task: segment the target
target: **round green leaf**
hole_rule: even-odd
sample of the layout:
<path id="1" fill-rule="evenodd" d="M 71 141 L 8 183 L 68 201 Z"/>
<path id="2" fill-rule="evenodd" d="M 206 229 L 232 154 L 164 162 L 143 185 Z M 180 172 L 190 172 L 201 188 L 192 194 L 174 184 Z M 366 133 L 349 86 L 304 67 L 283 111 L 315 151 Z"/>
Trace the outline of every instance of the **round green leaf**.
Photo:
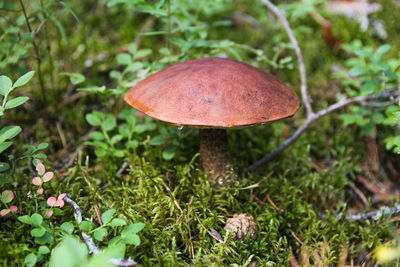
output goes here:
<path id="1" fill-rule="evenodd" d="M 26 257 L 25 256 L 24 262 L 27 267 L 31 267 L 35 265 L 37 260 L 37 258 L 35 254 L 33 253 L 28 254 Z"/>
<path id="2" fill-rule="evenodd" d="M 18 220 L 26 224 L 33 224 L 31 217 L 29 215 L 23 215 L 25 216 L 20 216 L 19 215 Z"/>
<path id="3" fill-rule="evenodd" d="M 37 226 L 41 225 L 43 221 L 43 217 L 39 214 L 38 213 L 34 213 L 31 217 L 32 223 L 33 224 Z"/>
<path id="4" fill-rule="evenodd" d="M 101 228 L 94 231 L 94 238 L 99 241 L 102 241 L 103 239 L 107 234 L 107 229 L 105 228 Z"/>
<path id="5" fill-rule="evenodd" d="M 101 121 L 100 118 L 99 118 L 93 114 L 87 114 L 85 117 L 88 123 L 93 126 L 97 126 L 101 125 Z"/>
<path id="6" fill-rule="evenodd" d="M 114 226 L 113 227 L 126 225 L 126 221 L 122 219 L 116 218 L 115 218 L 111 221 L 110 226 Z"/>
<path id="7" fill-rule="evenodd" d="M 157 136 L 156 136 L 149 141 L 149 144 L 152 145 L 156 146 L 164 144 L 170 140 L 171 140 L 171 136 L 169 135 L 159 135 Z"/>
<path id="8" fill-rule="evenodd" d="M 101 125 L 102 129 L 105 131 L 109 131 L 113 130 L 116 126 L 116 121 L 114 117 L 112 116 L 107 116 L 107 117 L 103 122 Z"/>
<path id="9" fill-rule="evenodd" d="M 83 221 L 79 224 L 79 228 L 83 231 L 89 232 L 92 228 L 92 223 L 88 221 Z"/>
<path id="10" fill-rule="evenodd" d="M 41 254 L 45 255 L 46 254 L 50 253 L 50 251 L 48 247 L 46 246 L 40 246 L 38 250 L 38 253 Z"/>
<path id="11" fill-rule="evenodd" d="M 104 134 L 98 131 L 95 131 L 91 133 L 90 136 L 91 138 L 95 140 L 100 141 L 105 139 L 105 136 L 103 135 Z"/>
<path id="12" fill-rule="evenodd" d="M 1 202 L 3 202 L 5 204 L 10 203 L 12 201 L 14 197 L 14 193 L 10 190 L 6 190 L 2 192 L 1 197 Z"/>
<path id="13" fill-rule="evenodd" d="M 102 217 L 103 224 L 108 224 L 106 223 L 110 222 L 112 217 L 115 212 L 115 209 L 110 209 L 103 213 L 101 217 Z"/>
<path id="14" fill-rule="evenodd" d="M 132 234 L 135 234 L 143 229 L 145 225 L 144 223 L 135 223 L 130 225 L 123 230 L 121 234 L 123 236 L 128 236 Z"/>
<path id="15" fill-rule="evenodd" d="M 131 234 L 131 235 L 125 237 L 124 240 L 127 243 L 133 245 L 131 244 L 138 246 L 140 245 L 140 240 L 139 236 L 135 234 Z"/>
<path id="16" fill-rule="evenodd" d="M 41 237 L 45 234 L 45 230 L 42 228 L 35 228 L 31 230 L 31 235 L 34 237 Z"/>
<path id="17" fill-rule="evenodd" d="M 74 227 L 73 223 L 69 222 L 64 222 L 60 227 L 61 229 L 70 234 L 72 234 L 73 233 Z"/>

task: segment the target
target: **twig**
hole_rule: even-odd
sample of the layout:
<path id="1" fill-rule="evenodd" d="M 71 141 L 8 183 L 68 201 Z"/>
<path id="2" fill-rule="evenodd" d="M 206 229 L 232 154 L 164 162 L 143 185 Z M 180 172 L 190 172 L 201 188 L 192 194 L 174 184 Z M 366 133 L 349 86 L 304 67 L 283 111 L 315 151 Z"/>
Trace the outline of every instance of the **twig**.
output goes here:
<path id="1" fill-rule="evenodd" d="M 304 243 L 299 239 L 301 238 L 298 238 L 294 231 L 290 229 L 289 230 L 289 231 L 294 238 L 302 245 L 304 245 Z"/>
<path id="2" fill-rule="evenodd" d="M 59 134 L 63 147 L 64 148 L 68 147 L 67 146 L 67 144 L 65 136 L 61 126 L 61 123 L 59 122 L 57 122 L 56 125 L 57 130 Z"/>
<path id="3" fill-rule="evenodd" d="M 96 254 L 100 253 L 100 249 L 96 246 L 92 238 L 84 231 L 82 231 L 81 234 L 83 238 L 89 249 L 89 253 L 92 254 Z M 72 205 L 74 209 L 77 216 L 77 221 L 79 225 L 82 221 L 82 218 L 83 212 L 80 208 L 70 197 L 71 196 L 66 195 L 63 200 L 69 204 Z"/>
<path id="4" fill-rule="evenodd" d="M 283 212 L 283 210 L 277 206 L 276 205 L 271 199 L 269 195 L 270 194 L 266 194 L 267 199 L 273 208 L 274 209 L 280 211 L 278 212 Z"/>
<path id="5" fill-rule="evenodd" d="M 171 195 L 171 196 L 173 199 L 175 206 L 179 209 L 181 213 L 179 217 L 177 218 L 176 223 L 177 224 L 178 224 L 183 215 L 183 211 L 179 204 L 176 200 L 170 188 L 166 185 L 165 184 L 165 188 L 168 190 Z"/>
<path id="6" fill-rule="evenodd" d="M 130 163 L 130 161 L 125 161 L 121 167 L 116 173 L 116 175 L 121 175 L 129 165 Z"/>
<path id="7" fill-rule="evenodd" d="M 361 191 L 361 190 L 357 188 L 354 184 L 350 183 L 349 182 L 349 186 L 356 194 L 361 200 L 361 202 L 365 205 L 363 206 L 368 207 L 369 205 L 368 201 L 366 197 Z"/>
<path id="8" fill-rule="evenodd" d="M 84 240 L 88 247 L 90 255 L 91 254 L 98 254 L 101 252 L 99 248 L 96 245 L 90 235 L 89 235 L 84 231 L 82 231 L 81 234 Z M 77 204 L 73 201 L 69 195 L 66 195 L 63 200 L 69 204 L 72 205 L 74 209 L 77 216 L 77 220 L 78 224 L 82 222 L 82 218 L 83 212 Z M 109 259 L 109 262 L 117 266 L 136 266 L 136 262 L 129 258 L 127 259 L 121 259 L 111 258 L 113 259 Z"/>
<path id="9" fill-rule="evenodd" d="M 224 243 L 224 241 L 221 237 L 214 234 L 205 227 L 201 222 L 196 213 L 194 214 L 196 218 L 202 227 L 208 234 L 219 242 L 222 243 Z"/>
<path id="10" fill-rule="evenodd" d="M 343 213 L 338 213 L 335 217 L 339 219 L 343 218 L 347 220 L 359 221 L 368 219 L 373 218 L 374 220 L 378 220 L 384 216 L 389 217 L 393 216 L 400 213 L 400 204 L 390 207 L 392 208 L 385 206 L 381 207 L 380 209 L 368 212 L 350 215 L 345 215 L 345 217 Z M 321 214 L 320 215 L 323 219 L 329 217 L 325 214 Z"/>
<path id="11" fill-rule="evenodd" d="M 318 112 L 314 113 L 310 104 L 307 89 L 306 71 L 305 70 L 304 62 L 300 48 L 297 41 L 283 12 L 278 9 L 274 4 L 267 0 L 261 0 L 281 21 L 290 40 L 294 47 L 298 59 L 301 81 L 301 89 L 302 99 L 306 112 L 306 120 L 302 126 L 290 137 L 284 141 L 284 143 L 271 152 L 267 154 L 262 158 L 248 167 L 246 173 L 252 172 L 282 152 L 302 135 L 307 128 L 316 120 L 332 112 L 354 103 L 358 103 L 361 105 L 375 107 L 393 104 L 400 100 L 400 78 L 397 89 L 397 92 L 385 92 L 380 94 L 365 96 L 359 96 L 348 99 L 346 101 L 338 102 L 329 106 L 329 107 Z M 391 101 L 374 103 L 373 100 L 381 100 L 387 98 L 391 98 Z"/>
<path id="12" fill-rule="evenodd" d="M 190 213 L 191 205 L 194 199 L 194 198 L 193 194 L 188 205 L 187 216 L 187 224 L 189 229 L 188 233 L 190 242 L 190 246 L 192 255 L 193 260 L 195 256 L 194 249 L 190 228 L 190 223 L 189 225 L 190 219 Z"/>
<path id="13" fill-rule="evenodd" d="M 265 5 L 278 17 L 283 25 L 286 32 L 291 42 L 294 47 L 295 51 L 298 61 L 300 74 L 301 84 L 301 89 L 302 99 L 304 106 L 306 110 L 306 115 L 312 115 L 313 111 L 310 103 L 308 94 L 307 90 L 307 78 L 305 66 L 304 61 L 301 50 L 287 19 L 282 11 L 268 0 L 262 0 Z"/>

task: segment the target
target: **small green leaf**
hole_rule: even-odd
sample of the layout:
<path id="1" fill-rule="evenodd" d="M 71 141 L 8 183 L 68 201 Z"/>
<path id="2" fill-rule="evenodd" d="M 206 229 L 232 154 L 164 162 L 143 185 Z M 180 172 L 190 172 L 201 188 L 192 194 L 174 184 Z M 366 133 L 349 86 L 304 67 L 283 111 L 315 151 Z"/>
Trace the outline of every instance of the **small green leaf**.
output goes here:
<path id="1" fill-rule="evenodd" d="M 5 106 L 5 109 L 9 109 L 14 108 L 25 103 L 28 99 L 29 101 L 29 97 L 19 97 L 12 99 L 8 101 L 7 102 Z"/>
<path id="2" fill-rule="evenodd" d="M 45 230 L 42 228 L 35 228 L 31 230 L 31 235 L 34 237 L 41 237 L 45 234 Z"/>
<path id="3" fill-rule="evenodd" d="M 113 150 L 112 152 L 113 156 L 121 158 L 125 156 L 125 152 L 122 150 Z"/>
<path id="4" fill-rule="evenodd" d="M 171 136 L 169 135 L 159 135 L 154 137 L 149 141 L 150 146 L 151 145 L 152 145 L 156 146 L 164 144 L 169 141 L 171 140 Z"/>
<path id="5" fill-rule="evenodd" d="M 6 126 L 0 130 L 0 143 L 4 142 L 5 140 L 10 139 L 14 137 L 19 134 L 22 130 L 23 129 L 19 126 Z"/>
<path id="6" fill-rule="evenodd" d="M 115 212 L 115 209 L 110 209 L 103 213 L 101 217 L 102 217 L 103 224 L 106 224 L 111 221 L 111 219 Z"/>
<path id="7" fill-rule="evenodd" d="M 6 190 L 2 192 L 1 197 L 1 202 L 5 204 L 9 203 L 13 200 L 14 196 L 14 193 L 10 190 Z"/>
<path id="8" fill-rule="evenodd" d="M 132 59 L 130 55 L 126 53 L 122 53 L 118 54 L 116 58 L 118 63 L 122 65 L 128 65 L 132 63 Z"/>
<path id="9" fill-rule="evenodd" d="M 82 83 L 85 81 L 85 76 L 79 73 L 75 73 L 61 72 L 60 75 L 67 76 L 72 84 L 75 85 Z"/>
<path id="10" fill-rule="evenodd" d="M 126 225 L 126 221 L 122 219 L 116 218 L 115 218 L 110 222 L 110 226 L 114 227 Z"/>
<path id="11" fill-rule="evenodd" d="M 132 224 L 127 227 L 122 231 L 121 236 L 128 236 L 132 234 L 136 234 L 137 233 L 143 229 L 145 225 L 144 223 L 134 223 L 136 224 Z"/>
<path id="12" fill-rule="evenodd" d="M 88 141 L 83 143 L 86 145 L 88 145 L 97 146 L 103 149 L 107 149 L 108 147 L 108 146 L 105 142 L 99 141 Z"/>
<path id="13" fill-rule="evenodd" d="M 91 113 L 92 114 L 88 114 L 85 116 L 88 123 L 93 126 L 97 126 L 101 125 L 101 121 L 99 117 Z"/>
<path id="14" fill-rule="evenodd" d="M 124 240 L 126 243 L 131 244 L 138 246 L 140 245 L 140 240 L 139 236 L 135 234 L 131 234 L 131 235 L 125 237 Z"/>
<path id="15" fill-rule="evenodd" d="M 95 155 L 98 157 L 102 157 L 106 155 L 107 153 L 107 151 L 105 149 L 101 148 L 96 148 L 95 151 Z"/>
<path id="16" fill-rule="evenodd" d="M 35 254 L 33 253 L 28 254 L 25 258 L 24 261 L 24 262 L 27 267 L 32 267 L 36 264 L 37 260 L 37 258 Z"/>
<path id="17" fill-rule="evenodd" d="M 115 144 L 116 143 L 122 140 L 123 138 L 123 136 L 121 135 L 116 135 L 111 138 L 111 143 Z"/>
<path id="18" fill-rule="evenodd" d="M 34 225 L 39 226 L 41 225 L 43 221 L 43 217 L 39 214 L 37 213 L 33 213 L 35 214 L 31 215 L 32 223 Z"/>
<path id="19" fill-rule="evenodd" d="M 136 59 L 148 56 L 149 55 L 153 52 L 152 51 L 151 49 L 142 49 L 138 51 L 134 54 L 134 59 Z"/>
<path id="20" fill-rule="evenodd" d="M 38 159 L 45 159 L 48 157 L 43 153 L 37 153 L 33 155 L 33 158 Z"/>
<path id="21" fill-rule="evenodd" d="M 18 220 L 26 224 L 33 224 L 33 222 L 30 216 L 28 215 L 23 215 L 25 216 L 20 216 L 19 215 Z"/>
<path id="22" fill-rule="evenodd" d="M 98 131 L 95 131 L 91 133 L 90 136 L 91 138 L 95 140 L 100 141 L 105 139 L 105 136 L 103 135 L 104 134 Z"/>
<path id="23" fill-rule="evenodd" d="M 44 255 L 50 253 L 50 249 L 46 246 L 40 246 L 38 250 L 38 253 Z"/>
<path id="24" fill-rule="evenodd" d="M 172 160 L 170 159 L 174 158 L 176 152 L 178 148 L 178 146 L 174 145 L 170 145 L 168 146 L 163 150 L 162 155 L 163 159 L 168 160 Z"/>
<path id="25" fill-rule="evenodd" d="M 143 63 L 141 62 L 136 62 L 129 64 L 127 68 L 126 69 L 127 72 L 135 72 L 142 68 L 143 68 Z"/>
<path id="26" fill-rule="evenodd" d="M 137 50 L 137 45 L 135 43 L 131 43 L 130 45 L 129 43 L 128 50 L 131 54 L 134 54 Z"/>
<path id="27" fill-rule="evenodd" d="M 24 85 L 30 81 L 33 76 L 35 72 L 36 71 L 32 71 L 28 72 L 22 76 L 18 79 L 17 80 L 14 84 L 13 86 L 16 87 L 20 87 Z"/>
<path id="28" fill-rule="evenodd" d="M 89 232 L 92 228 L 92 223 L 88 221 L 83 221 L 79 224 L 79 228 L 83 231 Z"/>
<path id="29" fill-rule="evenodd" d="M 9 141 L 8 142 L 4 142 L 0 144 L 0 153 L 1 153 L 13 144 L 13 142 Z"/>
<path id="30" fill-rule="evenodd" d="M 382 56 L 382 55 L 389 51 L 391 47 L 389 44 L 385 44 L 381 46 L 377 49 L 376 53 L 378 57 L 378 61 Z"/>
<path id="31" fill-rule="evenodd" d="M 40 237 L 36 237 L 34 238 L 34 242 L 40 245 L 47 244 L 52 244 L 54 243 L 54 239 L 52 235 L 47 232 L 42 236 Z"/>
<path id="32" fill-rule="evenodd" d="M 73 223 L 69 222 L 65 222 L 59 227 L 63 230 L 69 234 L 72 234 L 74 229 L 74 227 Z"/>
<path id="33" fill-rule="evenodd" d="M 68 266 L 87 266 L 87 262 L 88 250 L 87 246 L 83 243 L 75 236 L 66 236 L 52 251 L 50 260 L 49 267 Z M 100 264 L 96 266 L 101 266 Z"/>
<path id="34" fill-rule="evenodd" d="M 99 241 L 102 241 L 103 239 L 107 234 L 107 229 L 105 228 L 101 228 L 94 231 L 94 238 Z"/>
<path id="35" fill-rule="evenodd" d="M 349 74 L 352 76 L 359 76 L 368 74 L 370 71 L 368 67 L 366 66 L 356 66 L 351 69 L 350 68 Z"/>
<path id="36" fill-rule="evenodd" d="M 107 116 L 107 118 L 102 122 L 101 126 L 104 131 L 109 131 L 113 130 L 116 126 L 116 121 L 114 117 L 110 115 L 111 116 Z"/>
<path id="37" fill-rule="evenodd" d="M 42 142 L 44 143 L 40 143 L 37 147 L 37 150 L 42 150 L 47 148 L 48 147 L 48 143 Z"/>
<path id="38" fill-rule="evenodd" d="M 133 132 L 141 134 L 139 133 L 141 133 L 145 132 L 147 129 L 146 125 L 136 125 L 135 127 L 134 125 Z"/>
<path id="39" fill-rule="evenodd" d="M 8 163 L 4 162 L 0 162 L 0 172 L 2 172 L 9 169 L 10 167 L 10 165 Z M 2 185 L 3 185 L 0 181 L 0 187 Z M 3 178 L 2 176 L 0 179 L 1 181 L 1 178 Z M 8 177 L 7 180 L 9 180 Z"/>
<path id="40" fill-rule="evenodd" d="M 5 96 L 11 91 L 12 87 L 12 82 L 10 78 L 6 76 L 2 75 L 0 77 L 0 94 L 4 96 Z"/>

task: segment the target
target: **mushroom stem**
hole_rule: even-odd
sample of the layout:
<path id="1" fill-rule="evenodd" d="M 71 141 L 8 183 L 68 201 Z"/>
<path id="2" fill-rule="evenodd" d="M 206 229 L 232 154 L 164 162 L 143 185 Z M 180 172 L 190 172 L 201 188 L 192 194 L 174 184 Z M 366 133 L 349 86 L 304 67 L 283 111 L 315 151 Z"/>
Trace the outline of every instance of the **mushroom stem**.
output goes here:
<path id="1" fill-rule="evenodd" d="M 199 130 L 200 140 L 200 151 L 202 159 L 203 170 L 207 173 L 210 173 L 210 179 L 214 180 L 217 179 L 221 182 L 226 179 L 226 176 L 229 169 L 233 162 L 233 159 L 230 148 L 229 148 L 226 130 L 222 129 L 215 129 L 208 128 Z"/>

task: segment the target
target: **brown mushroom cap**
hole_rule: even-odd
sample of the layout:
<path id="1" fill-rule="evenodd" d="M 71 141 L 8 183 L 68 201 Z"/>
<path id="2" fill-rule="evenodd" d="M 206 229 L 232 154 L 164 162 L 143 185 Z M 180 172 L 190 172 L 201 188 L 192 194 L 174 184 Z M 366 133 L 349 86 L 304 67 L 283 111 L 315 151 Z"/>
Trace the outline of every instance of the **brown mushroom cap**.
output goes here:
<path id="1" fill-rule="evenodd" d="M 202 58 L 179 63 L 151 75 L 137 84 L 125 94 L 125 101 L 138 110 L 156 119 L 178 125 L 186 125 L 204 127 L 234 127 L 261 124 L 291 116 L 296 112 L 300 103 L 298 96 L 288 87 L 276 77 L 245 63 L 223 58 Z"/>

